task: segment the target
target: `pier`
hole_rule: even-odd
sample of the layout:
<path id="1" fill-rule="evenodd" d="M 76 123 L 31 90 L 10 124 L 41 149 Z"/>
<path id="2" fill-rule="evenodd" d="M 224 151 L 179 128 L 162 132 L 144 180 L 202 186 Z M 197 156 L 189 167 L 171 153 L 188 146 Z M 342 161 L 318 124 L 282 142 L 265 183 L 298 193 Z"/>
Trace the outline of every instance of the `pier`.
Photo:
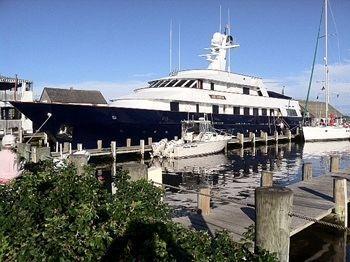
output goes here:
<path id="1" fill-rule="evenodd" d="M 196 192 L 192 190 L 186 191 L 197 194 L 197 213 L 191 213 L 185 216 L 176 217 L 172 220 L 196 229 L 207 230 L 212 234 L 223 229 L 228 231 L 234 240 L 240 241 L 249 227 L 255 226 L 255 245 L 277 253 L 280 261 L 288 261 L 289 249 L 289 238 L 313 224 L 318 223 L 336 230 L 347 231 L 348 221 L 348 207 L 350 192 L 348 185 L 350 178 L 350 170 L 339 171 L 340 160 L 338 156 L 331 156 L 329 173 L 316 177 L 312 177 L 312 163 L 304 163 L 303 168 L 302 181 L 285 187 L 277 187 L 273 185 L 273 173 L 269 171 L 262 171 L 260 187 L 255 189 L 255 194 L 243 200 L 236 200 L 232 198 L 225 199 L 211 193 L 210 187 L 203 188 Z M 162 184 L 163 187 L 177 188 L 169 185 Z M 214 202 L 221 203 L 212 208 Z M 178 188 L 184 192 L 187 190 Z"/>

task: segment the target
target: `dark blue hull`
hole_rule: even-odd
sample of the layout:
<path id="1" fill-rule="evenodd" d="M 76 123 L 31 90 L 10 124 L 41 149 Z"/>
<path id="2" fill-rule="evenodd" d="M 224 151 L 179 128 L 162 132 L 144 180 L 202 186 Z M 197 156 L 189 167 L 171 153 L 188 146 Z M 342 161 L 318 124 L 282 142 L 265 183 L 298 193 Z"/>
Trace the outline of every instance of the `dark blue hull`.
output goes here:
<path id="1" fill-rule="evenodd" d="M 111 141 L 117 141 L 118 146 L 125 145 L 127 138 L 132 138 L 132 144 L 138 144 L 142 138 L 147 142 L 148 137 L 152 137 L 154 141 L 158 141 L 163 138 L 173 139 L 175 136 L 181 136 L 181 121 L 189 118 L 199 119 L 203 114 L 198 113 L 174 112 L 153 110 L 118 108 L 105 106 L 74 105 L 70 104 L 56 104 L 29 102 L 11 102 L 16 108 L 33 121 L 34 130 L 40 127 L 47 118 L 47 113 L 52 113 L 51 117 L 41 130 L 47 133 L 51 141 L 55 142 L 71 141 L 75 147 L 75 143 L 82 143 L 85 148 L 95 148 L 97 140 L 102 140 L 105 147 L 109 146 Z M 209 116 L 209 120 L 213 121 L 215 127 L 219 129 L 223 129 L 233 134 L 255 132 L 259 134 L 260 130 L 272 134 L 275 130 L 279 130 L 275 123 L 275 118 L 266 116 L 253 116 L 214 114 Z M 301 119 L 297 117 L 283 118 L 288 123 L 293 134 Z"/>

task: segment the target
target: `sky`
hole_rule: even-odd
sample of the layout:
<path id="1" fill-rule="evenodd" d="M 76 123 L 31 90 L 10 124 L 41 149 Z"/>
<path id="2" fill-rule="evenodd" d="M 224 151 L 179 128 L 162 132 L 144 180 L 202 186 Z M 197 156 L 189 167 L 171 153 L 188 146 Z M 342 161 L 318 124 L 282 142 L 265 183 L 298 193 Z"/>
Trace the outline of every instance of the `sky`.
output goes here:
<path id="1" fill-rule="evenodd" d="M 195 69 L 206 68 L 208 64 L 200 55 L 205 53 L 213 33 L 219 30 L 219 9 L 222 5 L 222 28 L 228 23 L 228 9 L 230 14 L 231 33 L 240 47 L 231 51 L 231 68 L 233 72 L 261 77 L 268 88 L 280 92 L 284 85 L 286 94 L 298 99 L 305 99 L 310 73 L 323 0 L 299 0 L 291 1 L 269 0 L 234 0 L 226 1 L 204 0 L 118 0 L 0 0 L 0 75 L 12 76 L 18 74 L 19 78 L 29 79 L 34 82 L 34 91 L 38 97 L 45 86 L 56 87 L 73 87 L 79 89 L 99 89 L 108 100 L 130 92 L 133 88 L 146 86 L 147 81 L 168 75 L 170 71 L 169 58 L 169 36 L 170 20 L 173 25 L 173 69 L 178 68 L 178 31 L 180 25 L 181 31 L 180 69 Z M 350 114 L 350 0 L 330 0 L 332 12 L 329 12 L 329 51 L 331 103 L 345 113 Z M 316 63 L 314 80 L 311 93 L 311 100 L 324 100 L 323 82 L 324 76 L 323 58 L 324 46 L 324 38 L 321 38 Z"/>

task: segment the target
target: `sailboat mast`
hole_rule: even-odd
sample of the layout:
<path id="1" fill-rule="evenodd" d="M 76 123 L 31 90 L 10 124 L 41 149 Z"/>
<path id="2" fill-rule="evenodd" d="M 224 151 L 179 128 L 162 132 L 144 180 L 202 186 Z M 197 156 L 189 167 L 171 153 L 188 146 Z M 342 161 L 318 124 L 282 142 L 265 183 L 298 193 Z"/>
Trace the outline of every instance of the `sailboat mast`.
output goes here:
<path id="1" fill-rule="evenodd" d="M 325 112 L 326 116 L 326 126 L 328 123 L 328 118 L 329 94 L 329 81 L 328 62 L 328 0 L 325 0 L 325 60 L 324 58 L 325 64 L 325 88 L 326 96 L 325 94 L 326 100 L 325 98 L 326 106 Z"/>

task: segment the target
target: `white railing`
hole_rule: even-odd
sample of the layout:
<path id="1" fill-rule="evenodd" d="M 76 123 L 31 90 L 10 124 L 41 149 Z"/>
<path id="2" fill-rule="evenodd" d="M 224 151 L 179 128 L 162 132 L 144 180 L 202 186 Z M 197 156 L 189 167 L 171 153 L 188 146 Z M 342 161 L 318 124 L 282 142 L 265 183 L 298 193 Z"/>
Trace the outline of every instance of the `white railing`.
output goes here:
<path id="1" fill-rule="evenodd" d="M 20 120 L 0 120 L 0 130 L 4 130 L 7 129 L 7 130 L 11 129 L 18 128 L 18 129 L 22 127 L 22 121 Z"/>
<path id="2" fill-rule="evenodd" d="M 11 101 L 15 100 L 15 91 L 6 91 L 6 95 L 4 91 L 1 91 L 0 94 L 0 101 Z M 16 92 L 16 100 L 21 100 L 21 96 L 22 97 L 20 92 Z"/>

